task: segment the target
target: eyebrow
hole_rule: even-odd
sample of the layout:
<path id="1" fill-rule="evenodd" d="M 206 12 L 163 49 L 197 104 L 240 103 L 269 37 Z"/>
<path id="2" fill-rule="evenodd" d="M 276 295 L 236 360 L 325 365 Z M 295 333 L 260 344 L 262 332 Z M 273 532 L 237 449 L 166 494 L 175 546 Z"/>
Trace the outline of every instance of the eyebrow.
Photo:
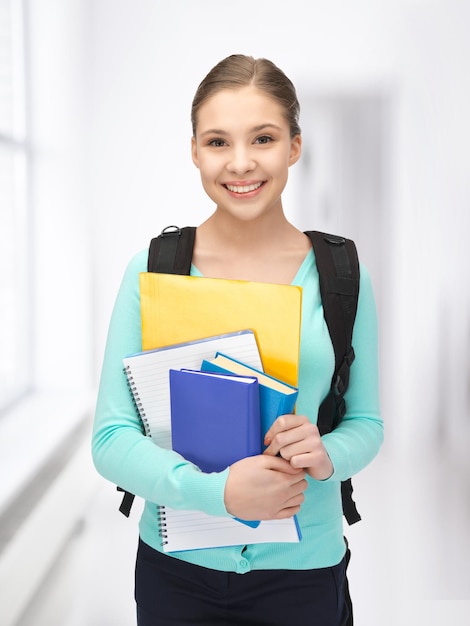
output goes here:
<path id="1" fill-rule="evenodd" d="M 282 130 L 278 125 L 271 123 L 264 124 L 258 125 L 250 129 L 250 132 L 258 132 L 272 128 L 270 129 Z M 212 134 L 226 136 L 230 133 L 221 129 L 209 129 L 201 133 L 200 136 L 204 136 Z"/>

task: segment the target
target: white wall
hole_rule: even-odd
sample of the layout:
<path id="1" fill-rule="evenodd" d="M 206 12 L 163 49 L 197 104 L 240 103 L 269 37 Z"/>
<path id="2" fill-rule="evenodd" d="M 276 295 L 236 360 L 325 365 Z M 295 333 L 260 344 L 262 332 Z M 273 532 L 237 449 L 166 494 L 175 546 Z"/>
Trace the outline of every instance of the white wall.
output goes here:
<path id="1" fill-rule="evenodd" d="M 88 52 L 90 29 L 88 2 L 81 0 L 25 0 L 28 148 L 31 155 L 29 209 L 31 239 L 28 243 L 28 272 L 33 291 L 30 295 L 32 311 L 31 343 L 28 354 L 33 377 L 33 392 L 2 415 L 0 421 L 0 471 L 6 478 L 0 489 L 0 521 L 2 539 L 0 547 L 0 622 L 6 626 L 14 624 L 76 525 L 98 480 L 91 463 L 88 431 L 84 432 L 94 399 L 90 391 L 94 385 L 92 351 L 92 290 L 90 200 L 87 169 L 90 90 L 90 59 Z M 65 449 L 68 455 L 63 464 L 57 463 L 57 453 Z M 68 497 L 72 499 L 64 508 L 64 499 Z"/>
<path id="2" fill-rule="evenodd" d="M 462 346 L 458 356 L 452 351 L 468 341 L 469 304 L 463 293 L 467 284 L 461 255 L 465 252 L 470 194 L 464 148 L 470 141 L 466 112 L 470 110 L 469 43 L 465 30 L 470 18 L 469 4 L 457 1 L 398 0 L 378 3 L 371 0 L 322 2 L 242 0 L 234 8 L 213 0 L 172 2 L 97 0 L 93 3 L 93 126 L 91 152 L 93 191 L 95 292 L 96 362 L 100 357 L 113 297 L 127 259 L 167 223 L 199 223 L 212 208 L 200 189 L 189 155 L 189 107 L 198 82 L 219 59 L 235 51 L 273 58 L 296 83 L 300 92 L 364 91 L 379 88 L 388 92 L 392 103 L 390 215 L 380 241 L 386 261 L 382 278 L 390 295 L 381 320 L 388 441 L 402 449 L 413 449 L 416 436 L 429 445 L 441 431 L 439 409 L 445 403 L 450 430 L 468 433 L 468 359 Z M 457 394 L 448 367 L 455 369 L 464 381 Z M 291 191 L 286 196 L 288 213 L 296 215 Z M 443 371 L 448 373 L 442 386 Z"/>
<path id="3" fill-rule="evenodd" d="M 91 333 L 91 261 L 90 206 L 86 169 L 90 63 L 87 48 L 90 34 L 88 5 L 81 0 L 30 0 L 25 3 L 28 9 L 27 66 L 30 98 L 29 120 L 32 162 L 31 198 L 32 242 L 31 269 L 36 287 L 33 294 L 34 321 L 32 355 L 34 363 L 34 386 L 36 390 L 70 389 L 75 390 L 89 389 L 92 383 Z"/>

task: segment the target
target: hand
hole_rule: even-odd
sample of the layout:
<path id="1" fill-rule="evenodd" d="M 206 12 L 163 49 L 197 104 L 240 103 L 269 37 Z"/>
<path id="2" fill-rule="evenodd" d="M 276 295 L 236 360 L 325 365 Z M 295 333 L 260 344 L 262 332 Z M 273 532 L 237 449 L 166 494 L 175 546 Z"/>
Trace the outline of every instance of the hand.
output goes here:
<path id="1" fill-rule="evenodd" d="M 290 463 L 293 468 L 305 468 L 309 476 L 317 480 L 325 480 L 333 474 L 334 469 L 332 463 L 324 446 L 317 426 L 311 423 L 306 416 L 289 414 L 278 417 L 266 434 L 264 443 L 267 447 L 263 454 L 273 456 L 279 454 Z"/>
<path id="2" fill-rule="evenodd" d="M 289 462 L 278 457 L 271 457 L 267 455 L 261 455 L 245 458 L 233 464 L 230 468 L 225 488 L 224 498 L 227 511 L 240 519 L 251 520 L 281 519 L 291 517 L 299 511 L 304 498 L 303 492 L 307 487 L 304 470 L 293 468 Z"/>

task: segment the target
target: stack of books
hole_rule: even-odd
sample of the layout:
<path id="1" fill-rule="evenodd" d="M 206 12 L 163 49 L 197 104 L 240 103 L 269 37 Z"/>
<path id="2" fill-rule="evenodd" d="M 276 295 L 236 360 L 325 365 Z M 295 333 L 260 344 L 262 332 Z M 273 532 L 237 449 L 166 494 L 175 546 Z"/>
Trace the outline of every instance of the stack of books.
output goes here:
<path id="1" fill-rule="evenodd" d="M 125 373 L 146 433 L 161 447 L 173 449 L 205 472 L 219 472 L 242 458 L 262 453 L 264 434 L 279 415 L 294 412 L 298 392 L 296 388 L 300 331 L 301 290 L 295 287 L 156 274 L 141 274 L 143 351 L 123 358 Z M 223 546 L 270 542 L 299 542 L 301 535 L 296 517 L 284 520 L 246 521 L 228 517 L 214 517 L 198 511 L 176 510 L 161 504 L 159 511 L 163 550 L 167 552 Z M 276 310 L 281 312 L 272 326 L 272 308 L 259 315 L 260 298 L 266 308 L 268 292 L 274 294 L 280 303 Z M 286 319 L 290 330 L 295 327 L 294 338 L 282 339 Z M 214 310 L 219 334 L 208 334 L 214 326 Z M 185 322 L 178 318 L 184 311 L 191 311 Z M 155 297 L 158 302 L 158 323 L 155 323 Z M 199 287 L 193 289 L 194 280 Z M 247 297 L 240 301 L 243 292 Z"/>

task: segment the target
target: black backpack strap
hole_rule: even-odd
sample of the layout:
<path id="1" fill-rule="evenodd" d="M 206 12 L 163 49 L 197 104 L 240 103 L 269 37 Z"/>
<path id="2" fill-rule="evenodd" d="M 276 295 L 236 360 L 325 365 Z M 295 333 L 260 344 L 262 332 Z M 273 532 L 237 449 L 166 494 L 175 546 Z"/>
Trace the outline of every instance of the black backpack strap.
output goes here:
<path id="1" fill-rule="evenodd" d="M 196 227 L 186 227 L 180 228 L 176 226 L 168 226 L 163 230 L 159 236 L 152 239 L 150 244 L 148 258 L 147 271 L 170 274 L 184 274 L 189 275 L 190 271 L 196 231 Z M 135 498 L 134 494 L 126 491 L 120 487 L 116 487 L 118 491 L 123 492 L 123 496 L 119 511 L 128 518 Z"/>
<path id="2" fill-rule="evenodd" d="M 135 497 L 135 495 L 122 489 L 121 487 L 117 486 L 116 488 L 118 492 L 122 492 L 124 494 L 122 500 L 119 510 L 122 514 L 129 518 L 131 510 Z"/>
<path id="3" fill-rule="evenodd" d="M 306 231 L 314 249 L 320 280 L 320 289 L 325 319 L 333 345 L 335 356 L 335 368 L 330 390 L 320 406 L 318 416 L 318 427 L 321 435 L 331 432 L 343 419 L 346 410 L 344 395 L 349 384 L 349 371 L 355 357 L 352 345 L 352 336 L 357 307 L 359 288 L 359 262 L 356 247 L 352 240 L 316 231 Z M 350 479 L 341 484 L 344 514 L 349 524 L 353 524 L 361 519 L 352 497 L 352 484 Z"/>
<path id="4" fill-rule="evenodd" d="M 187 227 L 179 228 L 176 226 L 169 226 L 164 229 L 159 236 L 152 239 L 150 245 L 148 259 L 148 272 L 154 272 L 170 274 L 184 274 L 189 275 L 190 271 L 196 232 L 196 227 Z"/>

